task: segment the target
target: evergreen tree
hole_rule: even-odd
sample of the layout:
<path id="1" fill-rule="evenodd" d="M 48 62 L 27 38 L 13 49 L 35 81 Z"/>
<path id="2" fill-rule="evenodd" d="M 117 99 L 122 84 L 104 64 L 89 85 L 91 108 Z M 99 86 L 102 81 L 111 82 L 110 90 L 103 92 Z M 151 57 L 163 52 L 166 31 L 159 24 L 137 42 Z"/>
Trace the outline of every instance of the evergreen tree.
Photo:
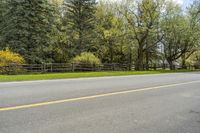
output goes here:
<path id="1" fill-rule="evenodd" d="M 4 18 L 2 34 L 3 34 L 3 43 L 6 44 L 11 49 L 15 52 L 19 53 L 19 54 L 23 55 L 27 62 L 28 63 L 40 63 L 44 62 L 45 55 L 44 54 L 47 49 L 48 51 L 48 47 L 51 42 L 51 36 L 50 38 L 51 33 L 55 27 L 54 22 L 54 7 L 47 1 L 49 0 L 7 0 L 8 7 L 8 11 L 5 15 Z"/>
<path id="2" fill-rule="evenodd" d="M 67 27 L 67 34 L 70 35 L 70 40 L 69 40 L 71 44 L 70 45 L 74 54 L 80 54 L 81 52 L 88 51 L 92 51 L 92 42 L 94 33 L 95 25 L 95 19 L 96 5 L 96 1 L 94 0 L 65 0 L 64 4 L 65 6 L 65 16 L 64 20 Z"/>
<path id="3" fill-rule="evenodd" d="M 7 5 L 6 0 L 1 0 L 0 3 L 0 49 L 2 49 L 3 48 L 5 44 L 1 43 L 2 41 L 2 31 L 4 27 L 3 28 L 4 16 L 6 12 L 6 5 L 7 7 L 6 3 Z"/>

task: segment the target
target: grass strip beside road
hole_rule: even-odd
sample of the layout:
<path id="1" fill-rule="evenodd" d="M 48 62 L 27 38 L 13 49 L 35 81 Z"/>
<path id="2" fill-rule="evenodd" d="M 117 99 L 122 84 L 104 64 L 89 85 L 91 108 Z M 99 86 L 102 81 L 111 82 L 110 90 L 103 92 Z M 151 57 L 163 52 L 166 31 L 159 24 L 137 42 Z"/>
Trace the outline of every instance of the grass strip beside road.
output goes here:
<path id="1" fill-rule="evenodd" d="M 167 70 L 158 70 L 154 71 L 112 71 L 94 72 L 80 72 L 62 73 L 48 73 L 40 74 L 42 73 L 34 74 L 16 75 L 0 75 L 0 82 L 4 82 L 19 81 L 23 81 L 40 80 L 59 79 L 76 78 L 92 77 L 96 77 L 113 76 L 119 76 L 134 75 L 151 74 L 171 73 L 178 72 L 191 72 L 193 71 L 185 70 L 177 70 L 173 71 Z"/>

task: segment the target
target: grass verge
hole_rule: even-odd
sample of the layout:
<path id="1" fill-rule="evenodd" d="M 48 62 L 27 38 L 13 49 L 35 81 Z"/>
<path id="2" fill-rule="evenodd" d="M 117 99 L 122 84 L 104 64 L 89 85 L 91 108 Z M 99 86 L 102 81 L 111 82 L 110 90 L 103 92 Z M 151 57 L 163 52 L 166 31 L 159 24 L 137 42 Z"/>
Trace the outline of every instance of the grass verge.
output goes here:
<path id="1" fill-rule="evenodd" d="M 155 71 L 112 71 L 94 72 L 82 72 L 60 73 L 56 73 L 34 74 L 16 75 L 0 75 L 0 82 L 4 82 L 19 81 L 24 81 L 37 80 L 41 80 L 58 79 L 77 78 L 90 77 L 95 77 L 112 76 L 120 76 L 133 75 L 150 74 L 156 74 L 167 73 L 184 72 L 193 72 L 190 70 L 177 70 L 173 71 L 169 70 L 157 70 Z"/>

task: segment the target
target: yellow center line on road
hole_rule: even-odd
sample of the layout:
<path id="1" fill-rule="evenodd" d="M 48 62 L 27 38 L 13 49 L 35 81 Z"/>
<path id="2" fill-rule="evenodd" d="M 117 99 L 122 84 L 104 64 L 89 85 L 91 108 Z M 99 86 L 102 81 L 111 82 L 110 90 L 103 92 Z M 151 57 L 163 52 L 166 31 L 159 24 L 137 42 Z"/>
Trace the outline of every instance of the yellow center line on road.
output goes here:
<path id="1" fill-rule="evenodd" d="M 191 84 L 196 83 L 200 83 L 200 80 L 196 80 L 198 81 L 193 81 L 181 83 L 170 84 L 166 85 L 152 87 L 137 89 L 125 91 L 121 91 L 109 93 L 95 95 L 82 97 L 77 98 L 73 98 L 61 100 L 52 101 L 48 102 L 43 102 L 34 104 L 20 105 L 21 106 L 6 107 L 0 108 L 0 112 L 3 111 L 8 111 L 22 109 L 37 107 L 42 106 L 57 104 L 70 102 L 77 101 L 93 99 L 98 98 L 112 96 L 118 95 L 131 93 L 138 92 L 146 91 L 151 90 L 159 89 L 163 88 L 172 87 L 183 85 Z"/>

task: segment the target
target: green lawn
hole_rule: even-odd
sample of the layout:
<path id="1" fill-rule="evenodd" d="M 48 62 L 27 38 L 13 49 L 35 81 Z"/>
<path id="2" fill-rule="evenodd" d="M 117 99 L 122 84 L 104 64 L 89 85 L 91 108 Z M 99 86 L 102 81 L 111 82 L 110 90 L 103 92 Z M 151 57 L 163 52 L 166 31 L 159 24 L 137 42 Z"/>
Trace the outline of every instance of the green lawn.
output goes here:
<path id="1" fill-rule="evenodd" d="M 192 72 L 188 70 L 179 70 L 175 71 L 165 70 L 158 70 L 156 71 L 112 71 L 94 72 L 83 72 L 59 73 L 54 73 L 38 74 L 34 74 L 16 75 L 0 75 L 0 82 L 20 81 L 37 80 L 57 79 L 75 78 L 88 77 L 97 77 L 110 76 L 114 76 L 131 75 L 148 74 L 157 74 L 164 73 L 181 72 Z"/>

